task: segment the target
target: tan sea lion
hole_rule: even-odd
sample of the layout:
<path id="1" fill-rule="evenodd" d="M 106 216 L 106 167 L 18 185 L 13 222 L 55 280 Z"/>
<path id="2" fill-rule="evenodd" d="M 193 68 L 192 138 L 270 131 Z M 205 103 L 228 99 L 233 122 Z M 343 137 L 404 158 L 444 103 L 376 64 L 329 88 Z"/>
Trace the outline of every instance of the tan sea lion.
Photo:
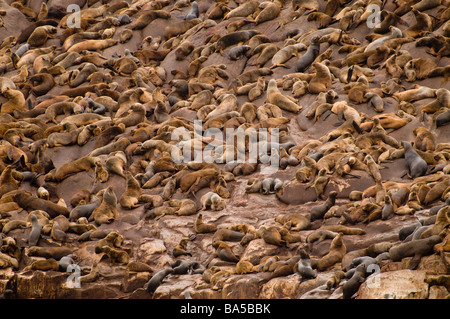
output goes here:
<path id="1" fill-rule="evenodd" d="M 320 271 L 323 271 L 337 263 L 341 262 L 347 250 L 345 245 L 343 241 L 343 234 L 339 233 L 333 240 L 331 243 L 329 253 L 328 253 L 320 259 L 317 266 Z"/>
<path id="2" fill-rule="evenodd" d="M 115 194 L 111 186 L 108 186 L 104 192 L 102 201 L 100 205 L 96 208 L 94 210 L 88 220 L 93 220 L 99 225 L 106 223 L 110 223 L 118 217 L 118 212 L 116 207 L 117 205 L 117 199 Z"/>

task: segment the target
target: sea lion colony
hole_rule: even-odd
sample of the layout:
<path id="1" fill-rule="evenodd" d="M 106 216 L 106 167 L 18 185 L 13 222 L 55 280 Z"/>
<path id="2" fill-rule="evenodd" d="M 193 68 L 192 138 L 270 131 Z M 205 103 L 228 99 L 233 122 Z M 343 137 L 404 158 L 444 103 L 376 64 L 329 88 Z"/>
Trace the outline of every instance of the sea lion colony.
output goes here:
<path id="1" fill-rule="evenodd" d="M 79 28 L 70 28 L 71 17 L 62 1 L 1 1 L 0 56 L 1 90 L 0 233 L 0 292 L 4 297 L 145 298 L 296 298 L 355 298 L 376 265 L 382 273 L 410 269 L 436 275 L 425 280 L 430 297 L 448 297 L 450 176 L 449 106 L 449 1 L 413 1 L 235 1 L 76 1 L 81 8 Z M 265 141 L 264 147 L 279 158 L 279 170 L 265 175 L 265 163 L 217 163 L 175 162 L 171 155 L 175 143 L 170 134 L 181 127 L 190 131 L 189 145 L 202 136 L 193 133 L 193 121 L 200 118 L 206 128 L 279 129 L 280 142 Z M 68 264 L 79 264 L 81 289 L 67 287 Z M 369 29 L 370 3 L 380 5 L 381 24 Z M 53 289 L 32 290 L 30 280 L 43 287 L 50 281 Z M 234 149 L 225 148 L 225 154 L 236 155 Z M 200 140 L 201 149 L 211 140 Z"/>

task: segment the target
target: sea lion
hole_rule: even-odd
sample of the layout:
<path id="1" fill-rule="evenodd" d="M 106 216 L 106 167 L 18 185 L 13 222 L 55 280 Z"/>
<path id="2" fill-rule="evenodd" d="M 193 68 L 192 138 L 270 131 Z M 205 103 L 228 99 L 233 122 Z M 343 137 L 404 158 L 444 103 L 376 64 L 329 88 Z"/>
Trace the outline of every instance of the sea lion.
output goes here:
<path id="1" fill-rule="evenodd" d="M 414 141 L 414 147 L 419 150 L 425 152 L 430 151 L 434 151 L 436 145 L 435 138 L 432 132 L 426 128 L 424 127 L 416 127 L 413 131 L 413 133 L 416 137 Z"/>
<path id="2" fill-rule="evenodd" d="M 24 192 L 13 195 L 13 200 L 21 207 L 26 210 L 42 210 L 47 212 L 52 219 L 59 215 L 63 215 L 67 217 L 69 214 L 68 208 L 54 203 L 48 200 L 41 199 L 33 196 Z"/>
<path id="3" fill-rule="evenodd" d="M 95 165 L 94 159 L 89 156 L 85 156 L 67 163 L 63 164 L 57 168 L 52 170 L 45 175 L 45 181 L 52 181 L 59 182 L 63 180 L 70 175 L 78 173 L 84 171 L 90 171 Z"/>
<path id="4" fill-rule="evenodd" d="M 309 92 L 313 94 L 317 94 L 321 92 L 326 92 L 328 91 L 327 86 L 331 86 L 332 76 L 331 78 L 331 73 L 328 67 L 321 63 L 315 62 L 313 62 L 312 65 L 316 70 L 316 74 L 313 77 L 309 82 L 307 87 Z"/>
<path id="5" fill-rule="evenodd" d="M 115 39 L 102 39 L 100 40 L 85 40 L 81 42 L 77 43 L 70 47 L 67 51 L 70 52 L 75 52 L 80 53 L 86 50 L 91 51 L 99 51 L 115 45 L 119 42 Z"/>
<path id="6" fill-rule="evenodd" d="M 28 256 L 34 256 L 43 257 L 48 259 L 52 258 L 56 260 L 59 260 L 64 257 L 68 255 L 72 254 L 74 249 L 69 247 L 44 247 L 34 246 L 29 248 L 28 252 Z"/>
<path id="7" fill-rule="evenodd" d="M 111 186 L 108 186 L 104 192 L 102 201 L 100 205 L 92 211 L 92 213 L 89 218 L 89 220 L 93 220 L 99 225 L 106 223 L 110 223 L 118 217 L 118 212 L 116 207 L 117 205 L 117 199 L 115 194 Z"/>
<path id="8" fill-rule="evenodd" d="M 175 54 L 176 60 L 180 61 L 185 59 L 189 54 L 191 54 L 195 47 L 194 47 L 193 43 L 187 40 L 185 40 L 181 42 L 175 50 Z"/>
<path id="9" fill-rule="evenodd" d="M 128 171 L 125 173 L 127 184 L 125 192 L 120 196 L 119 203 L 120 204 L 122 208 L 129 209 L 131 209 L 136 208 L 139 201 L 139 198 L 141 194 L 141 189 L 139 184 L 135 177 L 129 172 Z"/>
<path id="10" fill-rule="evenodd" d="M 389 257 L 394 261 L 399 261 L 406 257 L 414 257 L 410 262 L 408 268 L 413 269 L 417 266 L 420 261 L 421 257 L 433 253 L 433 247 L 442 241 L 442 238 L 438 235 L 434 235 L 427 238 L 419 239 L 412 241 L 398 244 L 389 249 Z"/>
<path id="11" fill-rule="evenodd" d="M 255 0 L 250 0 L 243 3 L 237 7 L 225 14 L 224 19 L 228 19 L 236 17 L 246 17 L 254 13 L 257 9 L 259 5 L 259 2 Z"/>
<path id="12" fill-rule="evenodd" d="M 405 150 L 405 163 L 407 171 L 406 174 L 408 174 L 409 178 L 415 179 L 415 178 L 426 175 L 428 169 L 428 165 L 412 147 L 411 143 L 406 141 L 402 141 L 401 143 Z"/>
<path id="13" fill-rule="evenodd" d="M 317 170 L 317 164 L 315 160 L 307 156 L 304 156 L 302 162 L 301 167 L 296 171 L 295 176 L 295 177 L 298 182 L 303 183 L 310 181 L 316 174 Z"/>
<path id="14" fill-rule="evenodd" d="M 450 225 L 450 221 L 449 214 L 450 208 L 449 206 L 445 206 L 439 210 L 436 216 L 436 220 L 435 223 L 428 228 L 420 235 L 420 239 L 428 238 L 434 235 L 440 235 L 440 234 L 444 229 Z"/>
<path id="15" fill-rule="evenodd" d="M 144 105 L 140 103 L 136 103 L 131 106 L 129 113 L 113 120 L 114 124 L 118 126 L 121 122 L 122 123 L 127 127 L 138 125 L 140 123 L 144 122 L 146 118 L 146 110 Z"/>
<path id="16" fill-rule="evenodd" d="M 27 41 L 31 48 L 34 48 L 39 47 L 45 44 L 48 38 L 55 38 L 54 34 L 57 32 L 57 28 L 53 26 L 47 25 L 42 26 L 36 27 L 29 37 Z"/>
<path id="17" fill-rule="evenodd" d="M 70 211 L 69 218 L 69 220 L 73 221 L 77 220 L 82 217 L 84 217 L 89 218 L 92 212 L 101 204 L 101 200 L 96 196 L 93 196 L 90 202 L 86 204 L 80 205 L 78 205 Z"/>
<path id="18" fill-rule="evenodd" d="M 307 50 L 304 55 L 302 55 L 296 63 L 295 68 L 296 72 L 304 72 L 314 61 L 319 55 L 320 51 L 320 38 L 318 37 L 312 37 L 311 40 Z"/>
<path id="19" fill-rule="evenodd" d="M 201 22 L 200 18 L 195 18 L 191 20 L 186 20 L 166 26 L 163 31 L 163 35 L 165 40 L 167 40 L 171 39 L 171 38 L 184 33 Z"/>
<path id="20" fill-rule="evenodd" d="M 8 99 L 8 101 L 2 104 L 1 107 L 1 113 L 12 113 L 17 110 L 18 111 L 22 111 L 20 112 L 26 111 L 25 106 L 25 98 L 22 92 L 18 90 L 8 87 L 4 89 L 2 87 L 1 92 L 1 93 L 4 97 Z"/>
<path id="21" fill-rule="evenodd" d="M 217 41 L 215 46 L 216 52 L 221 52 L 228 47 L 236 44 L 245 42 L 249 40 L 254 36 L 258 34 L 259 34 L 259 32 L 255 30 L 245 30 L 243 31 L 238 31 L 227 34 L 223 36 Z"/>
<path id="22" fill-rule="evenodd" d="M 257 81 L 259 77 L 273 74 L 272 70 L 268 68 L 259 68 L 248 71 L 247 71 L 241 74 L 236 78 L 236 82 L 241 86 L 246 84 L 249 83 L 255 82 Z"/>
<path id="23" fill-rule="evenodd" d="M 144 289 L 150 294 L 153 294 L 157 288 L 161 285 L 165 277 L 174 272 L 173 268 L 164 268 L 166 269 L 161 270 L 154 274 L 150 280 L 144 285 Z"/>
<path id="24" fill-rule="evenodd" d="M 209 233 L 214 232 L 217 230 L 217 226 L 213 223 L 204 223 L 203 220 L 203 214 L 199 213 L 197 216 L 197 217 L 194 224 L 194 229 L 196 233 Z"/>
<path id="25" fill-rule="evenodd" d="M 301 43 L 296 43 L 298 44 L 294 44 L 288 45 L 282 48 L 275 53 L 273 55 L 271 59 L 272 64 L 271 69 L 274 68 L 282 66 L 282 67 L 286 67 L 285 64 L 288 60 L 292 58 L 293 55 L 298 53 L 301 50 L 305 49 L 306 47 L 305 45 Z M 272 51 L 273 49 L 269 50 Z"/>
<path id="26" fill-rule="evenodd" d="M 133 30 L 140 30 L 144 28 L 152 22 L 157 19 L 168 19 L 172 16 L 167 12 L 163 10 L 150 10 L 145 12 L 144 12 L 137 17 L 137 19 L 130 25 L 130 29 Z"/>
<path id="27" fill-rule="evenodd" d="M 200 201 L 202 205 L 202 210 L 206 210 L 209 208 L 216 211 L 222 210 L 226 207 L 226 203 L 224 199 L 220 197 L 217 193 L 213 192 L 209 192 L 202 196 Z"/>
<path id="28" fill-rule="evenodd" d="M 191 8 L 188 12 L 184 18 L 184 20 L 191 20 L 197 18 L 199 18 L 199 9 L 198 4 L 195 0 L 194 2 L 192 2 Z"/>
<path id="29" fill-rule="evenodd" d="M 332 241 L 331 243 L 329 252 L 318 261 L 318 263 L 317 268 L 321 271 L 323 271 L 337 263 L 341 262 L 347 250 L 345 245 L 343 241 L 343 233 L 339 233 Z"/>
<path id="30" fill-rule="evenodd" d="M 350 279 L 344 283 L 343 288 L 343 298 L 346 299 L 350 299 L 358 290 L 361 284 L 364 282 L 366 274 L 366 265 L 363 263 L 357 266 L 355 271 Z"/>
<path id="31" fill-rule="evenodd" d="M 300 248 L 299 251 L 300 259 L 297 264 L 297 273 L 301 275 L 301 280 L 315 279 L 317 275 L 311 266 L 311 261 L 309 256 L 307 252 L 302 248 Z"/>
<path id="32" fill-rule="evenodd" d="M 229 50 L 228 56 L 230 59 L 231 60 L 237 60 L 246 54 L 251 48 L 250 46 L 246 45 L 239 45 L 241 46 L 236 46 Z"/>
<path id="33" fill-rule="evenodd" d="M 317 219 L 322 219 L 323 217 L 328 211 L 331 207 L 335 205 L 335 200 L 337 196 L 337 191 L 333 191 L 328 194 L 328 198 L 327 199 L 323 204 L 313 207 L 311 210 L 310 220 L 313 221 Z"/>
<path id="34" fill-rule="evenodd" d="M 276 105 L 281 108 L 287 111 L 298 113 L 301 109 L 301 107 L 292 100 L 294 99 L 287 96 L 283 95 L 279 90 L 275 79 L 271 79 L 268 84 L 267 91 L 266 99 L 266 103 L 270 103 Z"/>
<path id="35" fill-rule="evenodd" d="M 313 186 L 315 190 L 316 194 L 317 197 L 321 199 L 325 199 L 324 193 L 325 189 L 328 184 L 330 178 L 327 174 L 327 173 L 326 169 L 320 169 L 316 178 L 309 186 Z"/>
<path id="36" fill-rule="evenodd" d="M 278 246 L 282 246 L 286 247 L 287 246 L 287 242 L 286 241 L 282 239 L 281 235 L 277 227 L 273 227 L 260 226 L 256 232 L 257 236 L 263 239 L 266 243 Z"/>
<path id="37" fill-rule="evenodd" d="M 28 242 L 29 246 L 37 246 L 41 235 L 42 229 L 43 228 L 41 224 L 39 222 L 36 216 L 37 215 L 32 214 L 31 218 L 32 220 L 32 229 L 29 235 Z"/>

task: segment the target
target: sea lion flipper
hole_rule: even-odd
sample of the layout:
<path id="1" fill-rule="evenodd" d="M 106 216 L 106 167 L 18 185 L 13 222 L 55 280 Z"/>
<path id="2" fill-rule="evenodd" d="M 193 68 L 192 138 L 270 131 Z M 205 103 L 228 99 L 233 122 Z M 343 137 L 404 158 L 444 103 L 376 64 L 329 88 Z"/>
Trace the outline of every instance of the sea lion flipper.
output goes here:
<path id="1" fill-rule="evenodd" d="M 419 264 L 421 260 L 422 255 L 417 253 L 416 253 L 414 257 L 410 260 L 408 267 L 408 269 L 412 270 L 416 269 Z"/>

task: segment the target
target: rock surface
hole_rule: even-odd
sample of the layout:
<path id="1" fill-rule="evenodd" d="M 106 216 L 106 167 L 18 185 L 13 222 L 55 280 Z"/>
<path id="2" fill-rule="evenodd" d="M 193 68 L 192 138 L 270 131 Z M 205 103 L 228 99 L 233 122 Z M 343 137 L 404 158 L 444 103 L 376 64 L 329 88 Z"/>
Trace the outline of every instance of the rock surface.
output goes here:
<path id="1" fill-rule="evenodd" d="M 363 21 L 344 26 L 361 1 L 352 1 L 336 9 L 331 24 L 314 20 L 315 14 L 326 12 L 326 1 L 318 1 L 318 8 L 294 7 L 298 1 L 279 1 L 283 6 L 277 18 L 255 24 L 259 9 L 244 16 L 223 18 L 218 1 L 198 0 L 200 22 L 167 39 L 167 27 L 181 26 L 192 5 L 189 1 L 158 0 L 154 1 L 134 0 L 118 1 L 48 0 L 48 21 L 57 31 L 35 48 L 37 55 L 12 55 L 28 41 L 42 2 L 0 0 L 0 295 L 16 298 L 83 298 L 176 299 L 180 298 L 229 299 L 326 299 L 342 299 L 359 258 L 371 258 L 354 298 L 438 299 L 450 297 L 450 287 L 443 282 L 429 284 L 429 278 L 449 274 L 450 125 L 436 126 L 436 118 L 450 109 L 448 2 L 420 11 L 441 21 L 423 34 L 413 34 L 414 12 L 397 8 L 396 1 L 386 0 L 383 9 L 398 13 L 404 23 L 394 23 L 406 41 L 377 49 L 386 56 L 347 60 L 352 55 L 393 30 L 377 33 Z M 259 156 L 256 169 L 250 165 L 239 168 L 227 163 L 212 164 L 213 177 L 192 180 L 183 191 L 181 174 L 198 171 L 192 163 L 176 163 L 170 151 L 177 141 L 169 139 L 175 128 L 188 127 L 193 138 L 192 123 L 202 117 L 194 103 L 205 112 L 218 111 L 230 94 L 236 94 L 234 113 L 225 110 L 231 119 L 208 123 L 224 132 L 226 128 L 280 129 L 280 145 L 273 148 L 285 160 L 272 172 Z M 260 34 L 243 43 L 255 49 L 260 42 L 276 44 L 277 50 L 294 43 L 310 44 L 311 32 L 321 32 L 320 60 L 332 76 L 327 98 L 308 85 L 317 71 L 314 65 L 297 74 L 295 64 L 305 52 L 303 48 L 280 66 L 273 66 L 271 59 L 259 66 L 255 64 L 260 55 L 251 51 L 234 61 L 228 56 L 237 43 L 216 51 L 217 40 L 233 31 L 254 30 Z M 440 236 L 439 243 L 394 261 L 388 250 L 410 240 L 404 228 L 416 225 L 426 232 L 412 235 L 412 240 Z M 89 211 L 84 219 L 71 215 L 76 206 L 95 202 L 95 195 L 105 207 L 107 194 L 114 199 L 118 213 L 101 222 Z M 425 176 L 408 179 L 402 141 L 409 141 L 429 166 Z M 292 98 L 301 108 L 298 114 L 267 103 L 267 84 L 274 78 L 282 95 Z M 238 94 L 246 72 L 270 67 L 269 75 L 261 75 L 262 90 L 251 99 L 249 94 Z M 120 163 L 136 180 L 141 196 L 134 196 L 137 204 L 127 207 L 122 201 L 131 183 L 106 162 Z M 336 235 L 341 232 L 345 252 L 320 272 L 318 262 L 328 257 Z M 65 25 L 68 3 L 81 6 L 82 30 L 72 30 Z M 248 183 L 278 178 L 282 186 L 278 190 L 247 192 Z M 223 194 L 224 209 L 203 208 L 202 197 L 211 191 Z M 304 278 L 297 272 L 301 249 L 307 253 L 316 278 Z M 301 180 L 299 172 L 306 158 L 316 157 L 318 168 L 309 180 Z M 337 193 L 334 204 L 318 219 L 310 219 L 311 211 L 323 204 L 333 190 Z M 180 214 L 170 206 L 180 199 L 191 199 L 197 207 L 191 214 Z M 29 245 L 33 213 L 43 228 L 36 248 Z M 402 93 L 418 86 L 433 91 L 428 97 L 412 96 L 402 101 Z M 385 105 L 383 111 L 377 111 L 366 98 L 361 98 L 366 92 L 377 93 Z M 51 73 L 54 83 L 43 91 L 33 76 Z M 94 117 L 101 113 L 102 120 L 94 119 L 75 125 L 63 124 L 77 114 Z M 51 122 L 51 111 L 59 101 L 75 102 L 77 108 L 59 110 Z M 445 42 L 441 51 L 421 45 L 433 35 Z M 322 195 L 315 189 L 321 167 L 329 179 Z M 414 129 L 422 126 L 431 132 L 431 146 L 425 145 Z M 394 203 L 394 213 L 381 219 L 386 194 Z M 124 140 L 120 147 L 92 157 L 91 152 Z M 62 68 L 55 67 L 72 50 L 78 58 Z M 211 231 L 195 231 L 200 213 L 204 224 L 215 224 Z M 386 134 L 376 135 L 370 129 L 377 116 Z M 246 118 L 242 108 L 248 101 L 254 104 L 253 119 Z M 154 275 L 167 268 L 172 271 L 152 288 Z M 126 122 L 125 117 L 138 114 L 138 103 L 146 109 L 135 122 Z M 59 179 L 57 174 L 71 162 L 78 165 Z M 8 87 L 14 89 L 21 99 L 9 103 Z M 377 164 L 373 170 L 363 165 L 369 154 Z M 246 2 L 224 1 L 230 11 Z M 196 71 L 192 62 L 203 55 L 203 61 Z M 104 132 L 112 126 L 117 131 L 106 138 Z M 148 13 L 147 25 L 135 26 Z M 61 258 L 72 258 L 69 271 Z M 243 234 L 223 235 L 223 228 Z M 118 43 L 129 29 L 132 36 Z M 156 183 L 151 187 L 144 186 L 149 178 Z M 89 193 L 80 204 L 82 189 Z M 257 85 L 259 76 L 246 80 Z M 176 87 L 190 84 L 188 92 Z M 199 103 L 200 92 L 209 98 Z M 301 80 L 307 87 L 301 95 Z M 28 194 L 24 201 L 16 193 Z M 212 140 L 203 136 L 204 146 Z M 329 160 L 319 161 L 318 153 Z M 395 69 L 402 61 L 408 65 Z M 127 123 L 124 130 L 117 122 Z"/>

